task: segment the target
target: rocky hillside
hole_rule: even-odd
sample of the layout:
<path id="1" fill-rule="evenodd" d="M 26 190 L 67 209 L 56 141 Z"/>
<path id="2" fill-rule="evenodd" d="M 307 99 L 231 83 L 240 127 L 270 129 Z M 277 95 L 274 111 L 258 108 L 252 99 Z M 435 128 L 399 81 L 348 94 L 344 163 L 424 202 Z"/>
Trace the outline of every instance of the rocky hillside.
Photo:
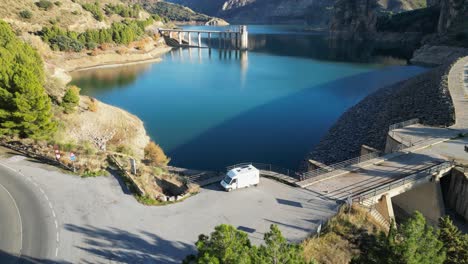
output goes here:
<path id="1" fill-rule="evenodd" d="M 271 24 L 278 23 L 305 23 L 317 26 L 324 27 L 328 25 L 332 13 L 335 0 L 166 0 L 168 1 L 187 6 L 196 11 L 223 18 L 229 22 L 238 23 L 267 23 Z M 425 0 L 379 0 L 379 5 L 382 10 L 397 12 L 424 7 L 426 5 Z"/>
<path id="2" fill-rule="evenodd" d="M 37 1 L 25 0 L 2 0 L 0 3 L 0 18 L 12 25 L 15 29 L 23 31 L 31 32 L 39 30 L 44 26 L 48 26 L 55 25 L 73 31 L 82 32 L 88 29 L 96 29 L 108 27 L 114 22 L 123 20 L 123 17 L 115 14 L 107 15 L 103 8 L 107 5 L 128 5 L 119 0 L 103 0 L 99 1 L 99 6 L 101 7 L 100 14 L 94 13 L 92 9 L 85 10 L 87 4 L 92 5 L 96 2 L 93 0 L 62 0 L 58 1 L 42 0 Z M 149 14 L 142 10 L 137 13 L 137 18 L 142 19 L 148 18 Z"/>
<path id="3" fill-rule="evenodd" d="M 329 164 L 359 156 L 361 145 L 364 144 L 383 151 L 385 147 L 386 135 L 389 125 L 414 118 L 419 118 L 423 124 L 434 126 L 446 126 L 454 124 L 454 109 L 447 85 L 447 75 L 450 68 L 450 64 L 439 67 L 405 81 L 381 89 L 370 95 L 344 113 L 310 154 L 308 158 Z"/>
<path id="4" fill-rule="evenodd" d="M 177 4 L 171 3 L 166 2 L 158 0 L 124 0 L 130 3 L 135 4 L 135 3 L 139 4 L 146 10 L 151 13 L 158 14 L 172 21 L 180 23 L 191 23 L 213 25 L 227 25 L 228 23 L 221 19 L 213 17 L 200 13 L 194 11 L 188 7 Z"/>

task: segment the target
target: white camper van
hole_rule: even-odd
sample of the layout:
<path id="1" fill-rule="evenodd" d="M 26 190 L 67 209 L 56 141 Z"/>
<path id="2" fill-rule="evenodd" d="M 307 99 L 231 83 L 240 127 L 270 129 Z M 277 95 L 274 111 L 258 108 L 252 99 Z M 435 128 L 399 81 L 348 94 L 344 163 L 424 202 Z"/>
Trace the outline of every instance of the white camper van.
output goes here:
<path id="1" fill-rule="evenodd" d="M 220 183 L 226 191 L 230 192 L 229 191 L 240 188 L 249 187 L 253 185 L 256 186 L 259 182 L 260 178 L 260 174 L 258 169 L 251 165 L 245 165 L 245 166 L 233 168 L 227 172 L 226 176 Z"/>

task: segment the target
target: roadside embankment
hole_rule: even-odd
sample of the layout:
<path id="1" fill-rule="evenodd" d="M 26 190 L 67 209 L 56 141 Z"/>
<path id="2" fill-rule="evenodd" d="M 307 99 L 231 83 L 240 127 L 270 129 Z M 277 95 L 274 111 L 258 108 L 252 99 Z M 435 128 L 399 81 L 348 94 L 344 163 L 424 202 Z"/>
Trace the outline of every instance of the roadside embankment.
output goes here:
<path id="1" fill-rule="evenodd" d="M 415 51 L 412 60 L 411 58 L 411 63 L 419 65 L 428 66 L 436 66 L 453 62 L 458 58 L 465 56 L 468 56 L 468 48 L 445 46 L 439 46 L 425 45 Z"/>
<path id="2" fill-rule="evenodd" d="M 454 106 L 448 88 L 448 74 L 451 68 L 451 64 L 445 64 L 420 75 L 388 87 L 383 88 L 368 96 L 359 103 L 344 113 L 332 127 L 307 158 L 319 161 L 328 164 L 359 156 L 361 147 L 364 144 L 380 150 L 384 149 L 389 125 L 414 118 L 419 118 L 423 124 L 433 126 L 448 126 L 454 124 Z"/>

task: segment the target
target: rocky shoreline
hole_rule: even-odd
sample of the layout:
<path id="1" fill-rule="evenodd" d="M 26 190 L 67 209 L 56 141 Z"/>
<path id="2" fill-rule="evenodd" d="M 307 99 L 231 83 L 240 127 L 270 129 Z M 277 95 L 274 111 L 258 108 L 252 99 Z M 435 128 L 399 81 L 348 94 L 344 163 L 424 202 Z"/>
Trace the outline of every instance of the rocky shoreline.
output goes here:
<path id="1" fill-rule="evenodd" d="M 382 151 L 385 146 L 386 135 L 389 125 L 414 118 L 419 118 L 422 123 L 431 126 L 448 126 L 454 124 L 454 106 L 448 90 L 448 74 L 452 63 L 448 63 L 417 76 L 388 87 L 383 88 L 368 96 L 359 103 L 345 112 L 329 130 L 327 134 L 311 152 L 307 158 L 319 161 L 326 164 L 330 164 L 352 158 L 360 155 L 361 145 L 365 144 Z"/>

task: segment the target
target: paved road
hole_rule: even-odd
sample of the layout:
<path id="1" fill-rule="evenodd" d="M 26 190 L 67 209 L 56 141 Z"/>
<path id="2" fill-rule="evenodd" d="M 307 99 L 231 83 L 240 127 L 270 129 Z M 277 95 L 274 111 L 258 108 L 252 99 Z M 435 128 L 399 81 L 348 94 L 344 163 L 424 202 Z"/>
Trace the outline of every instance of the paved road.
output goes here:
<path id="1" fill-rule="evenodd" d="M 55 251 L 55 236 L 53 223 L 50 216 L 50 209 L 38 190 L 35 189 L 33 184 L 28 182 L 25 178 L 0 164 L 0 263 L 31 263 L 36 260 L 39 261 L 53 258 Z"/>
<path id="2" fill-rule="evenodd" d="M 18 161 L 9 162 L 9 166 L 20 169 L 27 177 L 31 176 L 45 192 L 53 203 L 59 223 L 60 237 L 58 260 L 68 263 L 179 263 L 186 255 L 195 252 L 194 243 L 200 233 L 209 234 L 217 224 L 227 223 L 247 232 L 253 243 L 260 243 L 264 234 L 272 223 L 277 224 L 288 239 L 292 241 L 298 241 L 305 238 L 316 229 L 320 221 L 333 215 L 337 208 L 337 202 L 322 198 L 311 191 L 291 187 L 262 177 L 259 187 L 233 191 L 229 193 L 223 191 L 215 184 L 202 189 L 200 193 L 180 203 L 159 207 L 148 207 L 137 203 L 114 176 L 81 179 L 78 177 L 64 174 L 48 166 L 23 160 Z"/>

